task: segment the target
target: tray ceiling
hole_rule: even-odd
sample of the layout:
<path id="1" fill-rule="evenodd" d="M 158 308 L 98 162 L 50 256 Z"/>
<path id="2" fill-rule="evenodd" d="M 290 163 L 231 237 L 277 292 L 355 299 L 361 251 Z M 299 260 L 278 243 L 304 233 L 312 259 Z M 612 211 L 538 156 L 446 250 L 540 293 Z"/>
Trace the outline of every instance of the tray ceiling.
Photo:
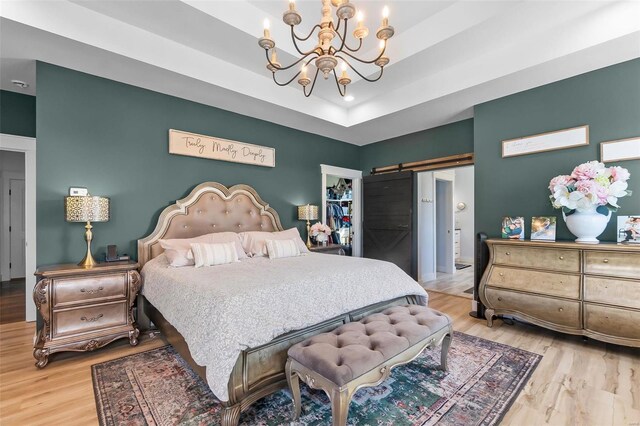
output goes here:
<path id="1" fill-rule="evenodd" d="M 397 30 L 388 47 L 390 62 L 381 81 L 372 84 L 355 78 L 348 90 L 356 99 L 350 103 L 338 96 L 334 81 L 320 81 L 311 98 L 304 98 L 299 87 L 277 87 L 265 67 L 264 51 L 257 46 L 264 18 L 269 18 L 282 64 L 293 61 L 294 53 L 287 28 L 280 19 L 288 1 L 198 1 L 194 0 L 134 1 L 28 1 L 2 2 L 0 13 L 0 88 L 18 91 L 9 81 L 16 78 L 30 83 L 27 93 L 35 94 L 35 59 L 150 89 L 356 144 L 362 145 L 471 117 L 473 105 L 640 56 L 640 2 L 590 1 L 353 1 L 365 11 L 366 24 L 373 30 L 378 27 L 383 5 L 390 6 L 390 23 Z M 320 0 L 297 1 L 303 20 L 299 31 L 308 31 L 320 18 Z M 364 56 L 374 57 L 378 48 L 374 35 L 369 35 Z"/>

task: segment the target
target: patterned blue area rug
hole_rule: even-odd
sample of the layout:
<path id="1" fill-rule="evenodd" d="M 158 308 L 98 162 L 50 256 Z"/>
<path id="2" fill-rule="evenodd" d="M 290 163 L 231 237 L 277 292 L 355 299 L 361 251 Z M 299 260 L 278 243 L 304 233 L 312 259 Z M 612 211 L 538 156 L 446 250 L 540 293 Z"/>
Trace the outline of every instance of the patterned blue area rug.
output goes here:
<path id="1" fill-rule="evenodd" d="M 379 386 L 359 390 L 351 401 L 348 425 L 495 425 L 499 422 L 524 386 L 540 361 L 542 356 L 501 344 L 456 332 L 449 352 L 449 372 L 438 370 L 440 353 L 439 348 L 426 351 L 411 363 L 394 369 L 390 378 Z M 221 406 L 205 384 L 190 368 L 171 346 L 161 348 L 94 365 L 92 370 L 98 417 L 102 425 L 215 425 L 220 423 Z M 292 405 L 289 390 L 282 390 L 257 402 L 241 415 L 241 425 L 274 425 L 291 424 Z M 299 425 L 317 426 L 331 424 L 331 411 L 328 398 L 322 391 L 312 390 L 302 384 L 302 414 Z"/>

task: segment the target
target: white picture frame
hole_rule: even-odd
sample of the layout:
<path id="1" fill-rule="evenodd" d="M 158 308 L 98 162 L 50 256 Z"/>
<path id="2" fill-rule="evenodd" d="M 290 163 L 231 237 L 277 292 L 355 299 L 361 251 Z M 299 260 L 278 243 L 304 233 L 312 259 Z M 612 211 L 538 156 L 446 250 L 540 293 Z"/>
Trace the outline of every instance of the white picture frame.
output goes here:
<path id="1" fill-rule="evenodd" d="M 635 137 L 617 140 L 608 141 L 600 143 L 600 154 L 601 162 L 605 163 L 640 159 L 640 135 L 639 137 Z"/>
<path id="2" fill-rule="evenodd" d="M 539 153 L 553 150 L 566 149 L 581 146 L 589 145 L 589 125 L 585 125 L 577 127 L 554 131 L 528 136 L 512 139 L 502 141 L 502 158 Z"/>

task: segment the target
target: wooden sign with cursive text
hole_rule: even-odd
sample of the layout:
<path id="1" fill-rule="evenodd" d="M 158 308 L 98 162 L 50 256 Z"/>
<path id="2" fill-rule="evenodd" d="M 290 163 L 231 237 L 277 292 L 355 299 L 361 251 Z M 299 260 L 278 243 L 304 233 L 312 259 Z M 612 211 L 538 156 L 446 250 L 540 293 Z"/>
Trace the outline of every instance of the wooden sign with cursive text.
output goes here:
<path id="1" fill-rule="evenodd" d="M 275 148 L 267 147 L 207 136 L 171 129 L 169 131 L 169 152 L 173 154 L 197 157 L 269 167 L 275 167 Z"/>

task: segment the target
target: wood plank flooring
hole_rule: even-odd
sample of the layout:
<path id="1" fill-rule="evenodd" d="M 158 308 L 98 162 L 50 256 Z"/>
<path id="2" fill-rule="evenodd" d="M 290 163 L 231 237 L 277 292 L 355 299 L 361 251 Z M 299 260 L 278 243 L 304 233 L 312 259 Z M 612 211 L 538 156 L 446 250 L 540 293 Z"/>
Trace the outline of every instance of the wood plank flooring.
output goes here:
<path id="1" fill-rule="evenodd" d="M 21 321 L 25 321 L 25 278 L 8 281 L 4 281 L 0 283 L 0 324 L 4 324 Z"/>
<path id="2" fill-rule="evenodd" d="M 451 315 L 456 330 L 517 347 L 543 355 L 543 360 L 501 424 L 518 426 L 557 425 L 592 425 L 596 426 L 619 425 L 639 426 L 640 422 L 640 350 L 590 341 L 585 342 L 579 337 L 564 335 L 525 324 L 508 325 L 497 319 L 493 328 L 486 327 L 486 322 L 469 317 L 469 299 L 432 292 L 430 296 L 430 306 Z M 126 340 L 121 340 L 93 353 L 73 353 L 53 355 L 48 366 L 42 370 L 38 370 L 31 355 L 34 323 L 19 322 L 0 326 L 0 422 L 3 426 L 52 424 L 79 425 L 97 424 L 90 365 L 165 345 L 162 338 L 142 338 L 139 347 L 131 348 Z"/>
<path id="3" fill-rule="evenodd" d="M 450 274 L 438 272 L 435 280 L 423 282 L 419 283 L 428 291 L 434 291 L 467 298 L 472 299 L 473 295 L 469 293 L 465 293 L 465 291 L 474 286 L 474 267 L 469 267 L 461 270 L 457 270 L 454 274 Z"/>

